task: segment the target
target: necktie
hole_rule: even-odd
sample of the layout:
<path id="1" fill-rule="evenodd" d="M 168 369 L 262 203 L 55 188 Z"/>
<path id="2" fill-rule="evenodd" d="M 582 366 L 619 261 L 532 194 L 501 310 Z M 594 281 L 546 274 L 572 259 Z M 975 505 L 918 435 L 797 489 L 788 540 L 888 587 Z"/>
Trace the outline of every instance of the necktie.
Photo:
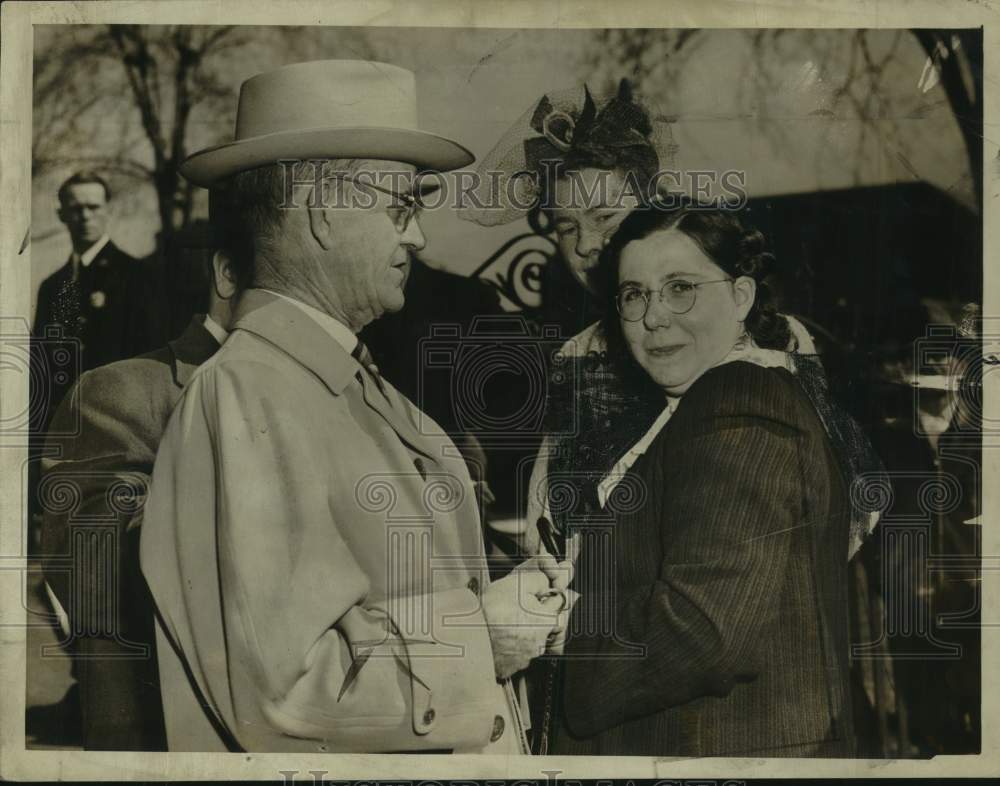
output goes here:
<path id="1" fill-rule="evenodd" d="M 357 344 L 351 354 L 373 378 L 380 391 L 385 396 L 386 392 L 377 366 L 367 346 L 358 338 Z"/>
<path id="2" fill-rule="evenodd" d="M 80 262 L 75 253 L 71 256 L 72 272 L 70 277 L 64 281 L 56 293 L 52 307 L 53 321 L 62 326 L 67 336 L 78 337 L 82 331 L 81 321 L 83 292 L 79 277 Z"/>
<path id="3" fill-rule="evenodd" d="M 374 375 L 378 375 L 378 369 L 370 352 L 366 345 L 359 339 L 355 347 L 351 354 L 359 363 L 370 371 Z"/>

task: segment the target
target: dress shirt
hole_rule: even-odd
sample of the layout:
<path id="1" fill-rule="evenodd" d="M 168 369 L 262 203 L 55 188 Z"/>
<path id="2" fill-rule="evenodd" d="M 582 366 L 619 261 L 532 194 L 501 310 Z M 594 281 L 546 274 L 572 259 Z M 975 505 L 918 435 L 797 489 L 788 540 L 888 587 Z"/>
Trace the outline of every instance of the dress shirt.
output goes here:
<path id="1" fill-rule="evenodd" d="M 72 256 L 79 261 L 84 268 L 89 267 L 92 262 L 101 251 L 106 246 L 110 239 L 108 235 L 104 234 L 92 245 L 86 250 L 80 254 L 73 252 Z"/>
<path id="2" fill-rule="evenodd" d="M 213 336 L 220 345 L 223 344 L 228 336 L 228 332 L 208 314 L 205 315 L 204 325 L 205 329 Z"/>
<path id="3" fill-rule="evenodd" d="M 329 315 L 295 298 L 273 290 L 262 288 L 262 291 L 275 295 L 292 303 L 318 324 L 349 353 L 353 352 L 358 343 L 358 338 L 348 327 Z"/>

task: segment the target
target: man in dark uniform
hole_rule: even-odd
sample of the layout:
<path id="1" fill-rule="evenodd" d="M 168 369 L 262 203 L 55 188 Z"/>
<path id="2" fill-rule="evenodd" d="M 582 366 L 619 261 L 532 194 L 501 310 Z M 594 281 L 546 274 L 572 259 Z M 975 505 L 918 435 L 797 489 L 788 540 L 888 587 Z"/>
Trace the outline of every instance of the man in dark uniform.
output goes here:
<path id="1" fill-rule="evenodd" d="M 147 352 L 164 345 L 168 339 L 161 276 L 151 261 L 134 259 L 116 246 L 108 236 L 110 191 L 104 179 L 96 173 L 83 171 L 73 175 L 60 186 L 58 215 L 70 234 L 72 252 L 66 264 L 43 281 L 39 290 L 32 338 L 31 411 L 31 462 L 29 466 L 28 510 L 32 525 L 32 548 L 37 544 L 37 520 L 40 510 L 37 497 L 38 461 L 52 415 L 80 373 L 105 364 Z M 77 357 L 66 359 L 67 341 Z"/>
<path id="2" fill-rule="evenodd" d="M 69 232 L 73 250 L 66 264 L 42 282 L 38 294 L 34 332 L 35 337 L 44 337 L 46 327 L 60 326 L 64 336 L 80 339 L 80 372 L 154 349 L 168 338 L 160 335 L 154 298 L 157 292 L 149 264 L 134 259 L 116 246 L 107 235 L 109 190 L 105 181 L 93 172 L 77 172 L 59 188 L 59 217 Z"/>

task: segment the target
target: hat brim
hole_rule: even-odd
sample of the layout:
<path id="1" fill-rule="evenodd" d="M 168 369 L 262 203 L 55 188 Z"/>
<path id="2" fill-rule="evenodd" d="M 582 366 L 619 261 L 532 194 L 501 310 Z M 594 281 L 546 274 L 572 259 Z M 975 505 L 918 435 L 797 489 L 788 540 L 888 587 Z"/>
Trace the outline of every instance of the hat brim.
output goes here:
<path id="1" fill-rule="evenodd" d="M 464 167 L 474 162 L 474 156 L 468 149 L 449 139 L 429 132 L 407 129 L 390 129 L 379 127 L 354 127 L 350 128 L 318 128 L 274 133 L 211 147 L 193 154 L 180 165 L 180 174 L 196 185 L 209 188 L 221 180 L 239 172 L 290 159 L 358 158 L 397 161 L 414 165 L 419 170 L 444 172 Z"/>

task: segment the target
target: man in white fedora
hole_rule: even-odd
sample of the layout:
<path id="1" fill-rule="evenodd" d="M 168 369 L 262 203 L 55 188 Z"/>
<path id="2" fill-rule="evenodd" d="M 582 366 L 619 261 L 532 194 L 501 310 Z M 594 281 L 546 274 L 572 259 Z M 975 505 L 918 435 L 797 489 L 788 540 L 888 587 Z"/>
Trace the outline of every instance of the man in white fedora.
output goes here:
<path id="1" fill-rule="evenodd" d="M 161 682 L 169 750 L 214 750 L 346 752 L 436 751 L 524 753 L 523 716 L 508 678 L 540 654 L 565 621 L 566 594 L 549 588 L 566 584 L 553 560 L 534 560 L 492 584 L 484 560 L 479 516 L 467 469 L 450 439 L 380 375 L 355 335 L 365 324 L 401 307 L 410 254 L 425 244 L 406 177 L 383 180 L 383 174 L 449 170 L 470 164 L 473 156 L 454 141 L 417 129 L 414 74 L 392 65 L 358 60 L 298 63 L 248 79 L 240 89 L 235 141 L 191 155 L 180 171 L 197 185 L 223 190 L 233 201 L 236 221 L 253 245 L 253 282 L 234 314 L 232 333 L 220 351 L 193 376 L 169 424 L 157 457 L 142 533 L 140 561 L 157 606 Z M 361 170 L 375 178 L 373 187 L 362 183 Z"/>

